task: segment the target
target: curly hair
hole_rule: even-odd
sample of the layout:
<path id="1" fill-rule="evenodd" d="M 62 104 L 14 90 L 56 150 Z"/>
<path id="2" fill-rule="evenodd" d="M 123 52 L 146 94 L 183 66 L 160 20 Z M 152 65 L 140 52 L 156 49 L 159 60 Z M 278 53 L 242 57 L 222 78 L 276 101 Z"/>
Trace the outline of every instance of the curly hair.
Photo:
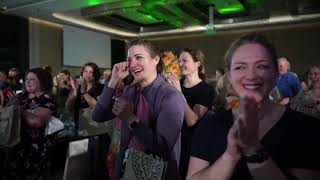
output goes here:
<path id="1" fill-rule="evenodd" d="M 40 87 L 41 91 L 48 93 L 51 93 L 53 85 L 53 79 L 51 74 L 46 70 L 42 68 L 31 68 L 33 69 L 29 69 L 26 73 L 26 77 L 29 73 L 34 73 L 37 77 L 39 79 Z"/>
<path id="2" fill-rule="evenodd" d="M 101 75 L 98 65 L 92 62 L 89 62 L 85 64 L 82 66 L 81 72 L 81 76 L 82 76 L 85 68 L 87 66 L 91 67 L 93 70 L 93 74 L 95 82 L 98 82 L 99 80 Z"/>

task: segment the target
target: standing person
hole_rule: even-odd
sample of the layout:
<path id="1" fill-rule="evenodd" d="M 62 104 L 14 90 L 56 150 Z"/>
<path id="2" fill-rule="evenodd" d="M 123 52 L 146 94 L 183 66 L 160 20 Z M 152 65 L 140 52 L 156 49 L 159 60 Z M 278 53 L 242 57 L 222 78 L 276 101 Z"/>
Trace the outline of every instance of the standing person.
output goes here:
<path id="1" fill-rule="evenodd" d="M 311 117 L 292 110 L 284 106 L 273 103 L 269 98 L 269 94 L 273 87 L 278 74 L 277 57 L 275 49 L 263 36 L 256 34 L 250 34 L 244 36 L 232 43 L 225 56 L 225 59 L 228 70 L 227 74 L 234 89 L 240 99 L 240 106 L 239 108 L 208 116 L 202 120 L 194 136 L 188 173 L 188 180 L 197 179 L 223 179 L 243 180 L 258 179 L 262 180 L 267 179 L 275 179 L 279 180 L 286 179 L 319 179 L 320 159 L 320 142 L 313 139 L 320 136 L 318 129 L 320 128 L 320 121 Z"/>
<path id="2" fill-rule="evenodd" d="M 180 165 L 179 169 L 180 171 L 181 179 L 185 179 L 186 177 L 189 162 L 191 143 L 192 136 L 198 122 L 212 107 L 214 96 L 214 89 L 204 81 L 205 75 L 201 72 L 204 65 L 204 55 L 201 50 L 187 49 L 183 49 L 179 57 L 181 73 L 183 77 L 180 85 L 180 81 L 172 74 L 169 74 L 167 80 L 170 84 L 177 88 L 181 92 L 182 92 L 187 102 L 184 111 L 185 115 L 184 117 L 184 121 L 181 133 L 181 148 Z"/>
<path id="3" fill-rule="evenodd" d="M 70 81 L 71 81 L 71 75 L 69 71 L 67 70 L 61 70 L 59 74 L 55 77 L 54 82 L 54 90 L 53 90 L 57 104 L 58 108 L 58 114 L 62 113 L 65 109 L 65 103 L 72 89 Z"/>
<path id="4" fill-rule="evenodd" d="M 9 85 L 12 89 L 16 91 L 21 90 L 22 90 L 22 79 L 20 79 L 20 77 L 19 70 L 16 68 L 11 68 L 8 73 L 8 81 Z"/>
<path id="5" fill-rule="evenodd" d="M 48 148 L 50 143 L 48 138 L 45 134 L 46 124 L 54 113 L 55 115 L 56 108 L 51 95 L 50 95 L 52 88 L 52 78 L 50 74 L 41 68 L 30 69 L 26 74 L 25 83 L 25 89 L 22 93 L 18 94 L 18 100 L 22 108 L 21 132 L 20 136 L 21 140 L 18 144 L 9 150 L 9 155 L 7 165 L 7 171 L 8 175 L 6 178 L 12 180 L 18 179 L 39 180 L 39 179 L 44 180 L 48 178 Z"/>
<path id="6" fill-rule="evenodd" d="M 81 77 L 84 79 L 81 79 L 79 83 L 73 79 L 72 78 L 70 79 L 71 91 L 68 98 L 66 102 L 66 106 L 69 110 L 74 112 L 75 126 L 76 129 L 75 132 L 77 136 L 78 125 L 79 113 L 81 109 L 87 108 L 91 107 L 92 109 L 97 103 L 97 99 L 98 97 L 101 93 L 103 89 L 103 85 L 99 83 L 100 75 L 101 75 L 98 67 L 95 63 L 89 62 L 83 65 L 81 72 Z"/>
<path id="7" fill-rule="evenodd" d="M 114 65 L 111 78 L 109 82 L 105 87 L 93 111 L 93 119 L 96 121 L 105 121 L 110 120 L 117 116 L 121 121 L 121 134 L 120 151 L 116 161 L 116 177 L 108 177 L 111 179 L 119 179 L 122 167 L 122 163 L 126 148 L 132 148 L 144 151 L 150 151 L 154 153 L 166 154 L 170 157 L 163 157 L 169 161 L 166 172 L 166 179 L 179 179 L 179 171 L 178 171 L 180 152 L 180 131 L 182 126 L 184 111 L 184 98 L 176 89 L 166 82 L 162 75 L 157 70 L 158 66 L 161 70 L 162 64 L 160 60 L 159 51 L 150 41 L 139 39 L 129 43 L 128 50 L 127 61 Z M 112 99 L 117 83 L 127 76 L 131 72 L 134 78 L 134 84 L 128 86 L 124 90 L 122 96 Z M 158 143 L 155 145 L 153 141 L 156 137 Z M 109 174 L 113 174 L 111 171 Z"/>
<path id="8" fill-rule="evenodd" d="M 299 92 L 301 88 L 301 84 L 299 79 L 297 75 L 291 72 L 290 71 L 290 62 L 284 57 L 282 57 L 278 59 L 279 72 L 279 76 L 277 82 L 277 87 L 281 95 L 282 99 L 279 103 L 282 105 L 287 105 L 290 103 L 290 99 L 297 95 Z"/>
<path id="9" fill-rule="evenodd" d="M 107 85 L 111 77 L 112 70 L 109 68 L 108 68 L 104 70 L 102 78 L 100 81 L 100 83 L 105 85 L 106 83 Z"/>
<path id="10" fill-rule="evenodd" d="M 3 90 L 8 87 L 7 79 L 8 81 L 7 76 L 7 75 L 5 71 L 1 70 L 0 71 L 0 90 Z"/>
<path id="11" fill-rule="evenodd" d="M 320 119 L 320 66 L 316 65 L 312 65 L 308 70 L 308 80 L 310 80 L 311 81 L 310 86 L 308 89 L 301 92 L 293 99 L 291 105 L 290 103 L 290 108 L 307 114 L 316 118 Z"/>

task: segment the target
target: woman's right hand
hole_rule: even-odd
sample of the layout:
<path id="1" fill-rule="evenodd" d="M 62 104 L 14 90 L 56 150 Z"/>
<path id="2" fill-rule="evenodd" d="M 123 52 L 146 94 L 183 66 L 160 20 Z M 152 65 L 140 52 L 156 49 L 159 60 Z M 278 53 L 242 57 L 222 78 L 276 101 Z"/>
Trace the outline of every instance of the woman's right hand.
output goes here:
<path id="1" fill-rule="evenodd" d="M 122 62 L 115 64 L 112 70 L 112 72 L 111 79 L 115 81 L 118 81 L 123 79 L 129 75 L 129 65 L 128 61 L 124 61 L 126 62 Z"/>
<path id="2" fill-rule="evenodd" d="M 70 78 L 70 85 L 73 91 L 77 91 L 78 87 L 79 86 L 77 82 L 74 78 Z"/>
<path id="3" fill-rule="evenodd" d="M 227 146 L 226 150 L 224 154 L 228 155 L 228 157 L 232 157 L 233 159 L 237 159 L 239 160 L 241 156 L 240 138 L 239 131 L 240 131 L 238 122 L 236 120 L 232 126 L 229 131 L 228 133 L 227 140 Z"/>
<path id="4" fill-rule="evenodd" d="M 259 104 L 254 96 L 246 96 L 246 97 L 240 98 L 240 106 L 238 114 L 236 115 L 234 119 L 238 134 L 238 144 L 241 149 L 241 152 L 246 155 L 251 153 L 255 151 L 260 146 L 259 139 L 259 124 L 261 116 L 261 111 L 259 108 Z"/>

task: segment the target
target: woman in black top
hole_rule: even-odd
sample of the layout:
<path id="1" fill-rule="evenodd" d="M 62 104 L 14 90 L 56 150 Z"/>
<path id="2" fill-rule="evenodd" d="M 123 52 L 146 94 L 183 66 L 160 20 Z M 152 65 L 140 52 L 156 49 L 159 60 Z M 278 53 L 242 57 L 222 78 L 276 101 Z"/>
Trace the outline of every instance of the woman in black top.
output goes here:
<path id="1" fill-rule="evenodd" d="M 169 74 L 167 79 L 169 83 L 176 87 L 178 90 L 182 92 L 187 102 L 185 109 L 185 114 L 183 126 L 181 132 L 181 152 L 179 168 L 181 179 L 185 179 L 187 173 L 189 161 L 191 145 L 192 136 L 197 123 L 212 107 L 214 95 L 214 89 L 204 81 L 205 76 L 203 75 L 204 55 L 201 50 L 188 49 L 184 49 L 180 54 L 179 58 L 181 71 L 183 78 L 181 81 L 181 86 L 179 81 L 173 74 Z"/>
<path id="2" fill-rule="evenodd" d="M 234 109 L 213 115 L 209 115 L 202 120 L 194 136 L 187 179 L 275 179 L 279 180 L 286 179 L 319 179 L 320 159 L 320 142 L 314 138 L 320 137 L 319 129 L 320 127 L 320 121 L 308 116 L 286 108 L 285 106 L 278 105 L 269 100 L 269 94 L 274 85 L 278 70 L 277 63 L 277 56 L 274 48 L 263 36 L 255 34 L 249 34 L 241 38 L 233 43 L 227 52 L 225 58 L 228 70 L 228 75 L 231 83 L 240 100 L 240 108 Z"/>
<path id="3" fill-rule="evenodd" d="M 98 66 L 94 63 L 90 62 L 85 64 L 82 68 L 81 72 L 81 76 L 82 78 L 79 83 L 71 78 L 70 80 L 71 88 L 72 86 L 71 91 L 68 98 L 66 102 L 66 106 L 69 110 L 74 112 L 74 115 L 76 132 L 77 134 L 78 126 L 79 110 L 86 108 L 92 108 L 96 105 L 98 96 L 102 93 L 103 87 L 103 85 L 99 83 L 100 73 Z"/>

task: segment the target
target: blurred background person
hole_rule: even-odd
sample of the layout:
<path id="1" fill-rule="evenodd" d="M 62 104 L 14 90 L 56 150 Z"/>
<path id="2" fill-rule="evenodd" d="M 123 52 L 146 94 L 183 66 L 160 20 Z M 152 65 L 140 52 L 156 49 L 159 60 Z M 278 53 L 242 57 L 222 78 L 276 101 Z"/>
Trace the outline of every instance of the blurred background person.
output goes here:
<path id="1" fill-rule="evenodd" d="M 0 70 L 0 90 L 3 90 L 8 87 L 8 82 L 7 84 L 8 79 L 7 78 L 7 74 L 4 70 Z"/>
<path id="2" fill-rule="evenodd" d="M 293 99 L 291 104 L 290 107 L 295 110 L 302 112 L 317 118 L 320 119 L 320 66 L 318 65 L 313 65 L 315 66 L 311 66 L 308 70 L 308 79 L 311 81 L 310 86 L 307 90 L 301 92 Z"/>
<path id="3" fill-rule="evenodd" d="M 102 78 L 100 82 L 102 84 L 108 84 L 109 81 L 111 77 L 112 70 L 108 68 L 104 70 Z"/>
<path id="4" fill-rule="evenodd" d="M 17 91 L 22 90 L 23 86 L 23 81 L 20 76 L 19 70 L 16 68 L 11 68 L 8 73 L 8 81 L 9 85 L 13 90 Z"/>
<path id="5" fill-rule="evenodd" d="M 72 89 L 71 82 L 71 77 L 72 79 L 70 72 L 67 70 L 61 70 L 54 80 L 54 90 L 53 90 L 57 104 L 58 110 L 58 114 L 60 114 L 65 108 L 65 104 L 68 97 Z"/>
<path id="6" fill-rule="evenodd" d="M 33 68 L 26 73 L 25 84 L 25 89 L 22 93 L 18 94 L 18 101 L 22 108 L 22 113 L 20 141 L 17 145 L 10 149 L 6 164 L 7 170 L 7 179 L 48 179 L 49 159 L 48 152 L 50 143 L 49 138 L 45 134 L 46 125 L 52 115 L 54 115 L 56 111 L 56 107 L 51 95 L 52 87 L 52 78 L 49 73 L 41 68 Z"/>
<path id="7" fill-rule="evenodd" d="M 99 83 L 100 75 L 99 67 L 94 63 L 93 62 L 89 62 L 83 65 L 81 72 L 81 77 L 79 80 L 79 82 L 71 78 L 70 77 L 70 82 L 71 90 L 67 99 L 66 103 L 66 107 L 69 111 L 74 112 L 75 128 L 75 135 L 77 135 L 79 127 L 79 113 L 81 113 L 83 109 L 88 108 L 94 108 L 97 102 L 98 97 L 101 93 L 103 89 L 103 85 Z"/>
<path id="8" fill-rule="evenodd" d="M 283 57 L 282 57 L 278 59 L 279 72 L 279 76 L 277 80 L 277 87 L 281 95 L 281 99 L 282 98 L 279 104 L 284 105 L 289 105 L 290 103 L 290 99 L 291 99 L 298 94 L 301 88 L 301 84 L 299 79 L 297 75 L 291 72 L 290 71 L 290 63 L 287 58 Z"/>

